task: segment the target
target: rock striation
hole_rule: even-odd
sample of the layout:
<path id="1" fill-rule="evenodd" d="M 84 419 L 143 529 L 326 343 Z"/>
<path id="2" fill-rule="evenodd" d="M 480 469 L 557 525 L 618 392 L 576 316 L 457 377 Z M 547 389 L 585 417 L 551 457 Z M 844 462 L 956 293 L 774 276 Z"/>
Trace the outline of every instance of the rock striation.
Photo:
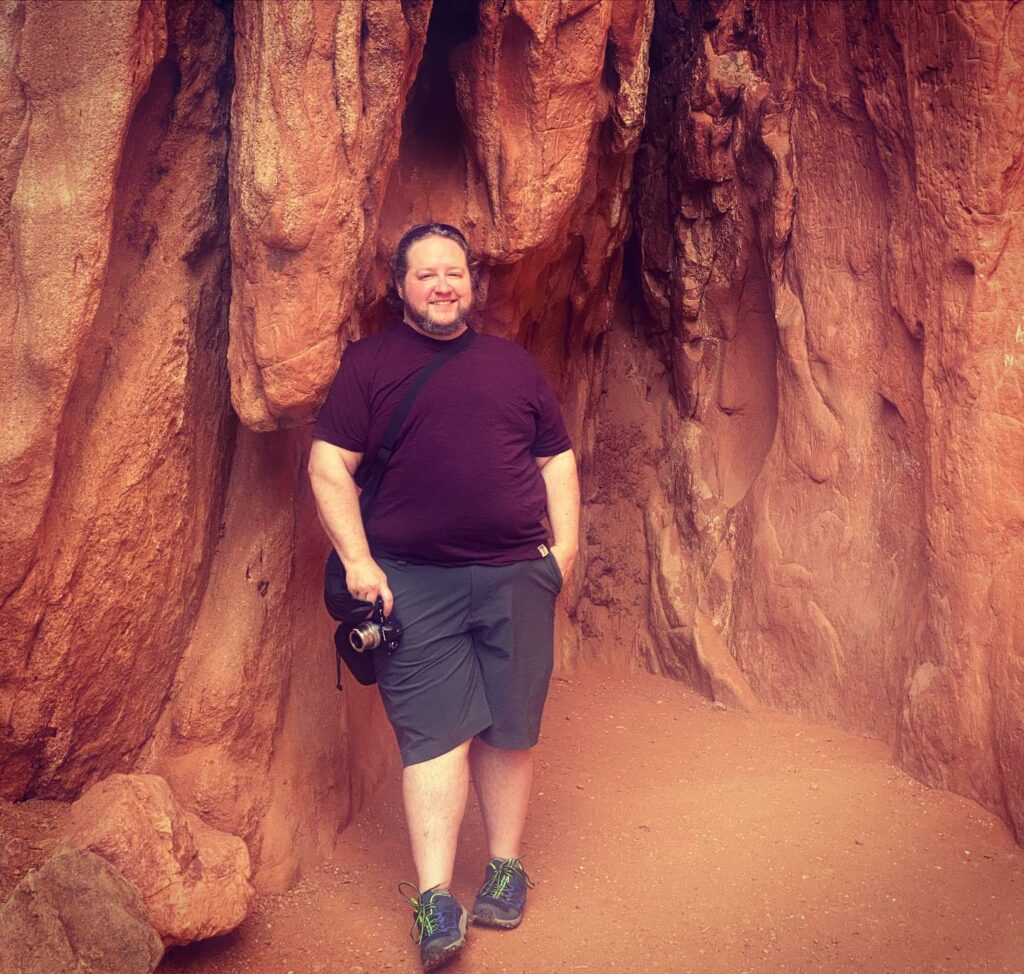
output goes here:
<path id="1" fill-rule="evenodd" d="M 525 343 L 553 377 L 581 458 L 585 499 L 582 563 L 558 619 L 559 664 L 639 665 L 686 680 L 729 706 L 786 708 L 882 738 L 916 775 L 979 800 L 1024 835 L 1024 641 L 1017 589 L 1024 570 L 1024 341 L 1014 290 L 1023 269 L 1024 5 L 920 0 L 778 3 L 761 0 L 451 0 L 330 0 L 260 3 L 249 0 L 8 0 L 0 4 L 0 680 L 0 797 L 72 800 L 113 773 L 158 773 L 184 808 L 247 844 L 258 888 L 281 889 L 324 855 L 394 756 L 374 691 L 334 691 L 330 624 L 319 604 L 324 542 L 305 475 L 310 423 L 347 342 L 390 321 L 384 300 L 386 254 L 408 224 L 434 218 L 463 225 L 483 261 L 481 329 Z"/>
<path id="2" fill-rule="evenodd" d="M 130 769 L 156 724 L 196 617 L 216 540 L 235 423 L 229 412 L 224 326 L 228 306 L 224 161 L 230 72 L 225 58 L 230 29 L 219 7 L 190 4 L 70 2 L 3 4 L 0 52 L 0 279 L 0 405 L 5 423 L 0 445 L 0 599 L 4 606 L 0 638 L 0 795 L 66 798 L 109 771 Z"/>
<path id="3" fill-rule="evenodd" d="M 387 176 L 397 151 L 404 102 L 424 46 L 430 4 L 421 0 L 407 4 L 392 0 L 328 0 L 316 3 L 242 3 L 235 5 L 235 81 L 230 162 L 232 285 L 230 364 L 233 402 L 241 419 L 252 429 L 267 430 L 308 420 L 334 374 L 343 341 L 360 334 L 356 304 L 361 297 L 361 276 L 374 253 L 376 227 Z"/>

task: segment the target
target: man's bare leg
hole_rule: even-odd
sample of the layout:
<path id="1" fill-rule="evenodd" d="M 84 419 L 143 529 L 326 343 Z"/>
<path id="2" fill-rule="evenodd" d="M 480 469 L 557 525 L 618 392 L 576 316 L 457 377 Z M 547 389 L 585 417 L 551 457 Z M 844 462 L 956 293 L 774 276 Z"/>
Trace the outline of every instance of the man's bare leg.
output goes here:
<path id="1" fill-rule="evenodd" d="M 446 889 L 450 887 L 459 831 L 467 802 L 469 773 L 468 760 L 470 741 L 466 741 L 447 753 L 433 759 L 403 768 L 402 787 L 406 818 L 414 862 L 417 871 L 420 892 L 434 888 Z"/>
<path id="2" fill-rule="evenodd" d="M 491 747 L 478 738 L 474 738 L 470 752 L 470 762 L 474 784 L 478 795 L 488 841 L 489 855 L 493 858 L 510 859 L 519 857 L 521 840 L 524 829 L 532 784 L 533 750 L 516 750 Z"/>

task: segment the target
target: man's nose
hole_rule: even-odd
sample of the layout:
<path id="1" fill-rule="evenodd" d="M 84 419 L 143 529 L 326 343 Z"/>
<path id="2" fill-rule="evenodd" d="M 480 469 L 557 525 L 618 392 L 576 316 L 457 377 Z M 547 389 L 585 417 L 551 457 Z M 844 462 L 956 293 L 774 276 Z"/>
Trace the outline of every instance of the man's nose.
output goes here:
<path id="1" fill-rule="evenodd" d="M 452 290 L 452 285 L 444 276 L 440 276 L 435 287 L 435 292 L 447 293 Z"/>

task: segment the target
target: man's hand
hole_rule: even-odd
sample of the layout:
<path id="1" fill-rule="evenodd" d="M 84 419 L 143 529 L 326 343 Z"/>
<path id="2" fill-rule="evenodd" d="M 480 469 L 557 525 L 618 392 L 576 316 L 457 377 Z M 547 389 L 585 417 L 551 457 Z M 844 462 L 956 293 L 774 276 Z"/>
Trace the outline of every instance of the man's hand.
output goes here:
<path id="1" fill-rule="evenodd" d="M 367 556 L 351 562 L 345 566 L 346 578 L 346 585 L 351 595 L 358 599 L 373 603 L 379 595 L 383 601 L 383 609 L 385 616 L 390 616 L 393 608 L 393 594 L 388 586 L 386 575 L 372 557 Z"/>
<path id="2" fill-rule="evenodd" d="M 536 458 L 545 485 L 548 517 L 551 525 L 553 540 L 549 550 L 555 557 L 565 583 L 572 571 L 578 552 L 580 493 L 575 458 L 572 450 L 549 457 Z"/>
<path id="3" fill-rule="evenodd" d="M 550 555 L 554 556 L 560 570 L 563 581 L 563 586 L 567 583 L 574 566 L 578 553 L 578 548 L 570 548 L 570 546 L 556 543 L 549 548 Z"/>

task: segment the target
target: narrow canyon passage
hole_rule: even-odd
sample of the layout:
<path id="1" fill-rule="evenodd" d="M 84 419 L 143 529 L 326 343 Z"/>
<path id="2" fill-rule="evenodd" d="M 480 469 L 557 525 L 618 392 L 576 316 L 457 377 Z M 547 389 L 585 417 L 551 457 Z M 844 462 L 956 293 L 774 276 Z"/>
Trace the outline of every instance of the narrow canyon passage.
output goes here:
<path id="1" fill-rule="evenodd" d="M 398 880 L 410 877 L 390 727 L 374 690 L 334 690 L 333 627 L 321 600 L 326 539 L 307 472 L 313 422 L 347 347 L 396 321 L 385 299 L 389 259 L 407 227 L 433 219 L 463 227 L 481 270 L 473 327 L 526 348 L 554 388 L 579 464 L 583 494 L 579 559 L 557 603 L 553 692 L 526 863 L 538 882 L 525 928 L 508 941 L 476 931 L 461 970 L 1024 971 L 1024 599 L 1024 318 L 1024 1 L 928 0 L 0 0 L 0 908 L 60 844 L 70 812 L 97 820 L 116 849 L 79 830 L 75 842 L 141 889 L 149 943 L 162 971 L 245 972 L 415 970 Z M 479 884 L 480 826 L 471 812 L 458 882 L 464 894 Z"/>
<path id="2" fill-rule="evenodd" d="M 1003 823 L 970 801 L 920 784 L 891 763 L 882 744 L 792 717 L 721 710 L 675 681 L 640 674 L 616 675 L 589 668 L 555 682 L 549 701 L 524 859 L 536 885 L 523 926 L 513 933 L 471 928 L 469 944 L 452 972 L 647 971 L 700 972 L 1019 972 L 1024 970 L 1024 855 Z M 395 767 L 386 784 L 343 835 L 337 852 L 287 894 L 263 896 L 251 916 L 231 935 L 169 952 L 159 974 L 356 974 L 382 971 L 419 972 L 417 952 L 406 936 L 412 916 L 394 887 L 411 874 Z M 486 850 L 477 809 L 470 804 L 453 886 L 461 897 L 475 891 Z"/>

